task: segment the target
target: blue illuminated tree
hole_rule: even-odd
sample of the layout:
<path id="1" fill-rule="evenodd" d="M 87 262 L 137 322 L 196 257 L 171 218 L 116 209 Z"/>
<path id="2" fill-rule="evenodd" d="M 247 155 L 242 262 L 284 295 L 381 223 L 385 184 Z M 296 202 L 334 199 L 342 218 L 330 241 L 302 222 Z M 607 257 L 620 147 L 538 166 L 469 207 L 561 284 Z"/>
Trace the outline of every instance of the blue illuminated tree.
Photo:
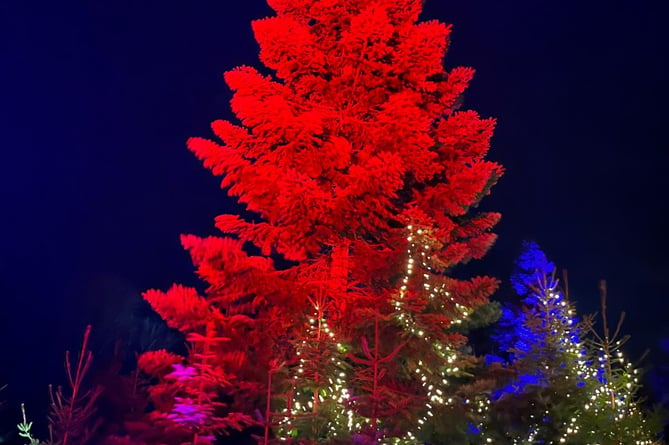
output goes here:
<path id="1" fill-rule="evenodd" d="M 587 370 L 586 355 L 572 305 L 566 300 L 560 291 L 555 276 L 555 267 L 535 243 L 525 242 L 521 255 L 516 262 L 516 270 L 511 279 L 514 289 L 522 298 L 523 307 L 519 310 L 505 308 L 500 323 L 501 333 L 497 336 L 502 351 L 507 355 L 508 367 L 513 371 L 512 377 L 492 393 L 493 405 L 491 416 L 496 417 L 505 430 L 502 434 L 516 443 L 551 443 L 552 438 L 559 438 L 562 434 L 562 426 L 569 424 L 579 401 L 573 396 L 583 387 Z"/>
<path id="2" fill-rule="evenodd" d="M 630 363 L 625 361 L 620 350 L 625 340 L 616 338 L 620 327 L 611 335 L 605 320 L 605 291 L 602 298 L 603 318 L 603 333 L 599 334 L 594 327 L 594 317 L 586 317 L 583 323 L 576 318 L 574 306 L 563 294 L 555 277 L 556 268 L 535 243 L 526 242 L 511 280 L 515 291 L 522 297 L 522 309 L 505 308 L 497 338 L 506 362 L 504 366 L 512 374 L 491 395 L 492 402 L 487 421 L 480 429 L 485 435 L 513 444 L 588 444 L 597 443 L 601 445 L 642 444 L 653 444 L 658 430 L 657 416 L 645 411 L 639 403 L 637 395 L 639 387 L 638 376 Z"/>

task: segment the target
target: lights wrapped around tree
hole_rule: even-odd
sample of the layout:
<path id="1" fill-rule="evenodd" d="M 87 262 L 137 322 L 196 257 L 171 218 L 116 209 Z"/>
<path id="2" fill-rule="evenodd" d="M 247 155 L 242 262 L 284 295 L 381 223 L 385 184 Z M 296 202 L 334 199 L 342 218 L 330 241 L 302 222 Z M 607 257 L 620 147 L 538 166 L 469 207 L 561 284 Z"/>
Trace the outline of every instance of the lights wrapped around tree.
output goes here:
<path id="1" fill-rule="evenodd" d="M 517 264 L 518 268 L 512 279 L 515 288 L 524 298 L 525 309 L 521 312 L 506 310 L 501 326 L 506 326 L 506 333 L 500 336 L 501 346 L 509 355 L 513 378 L 493 393 L 493 420 L 481 429 L 489 435 L 519 445 L 534 443 L 604 445 L 628 444 L 647 445 L 654 444 L 659 430 L 658 416 L 644 410 L 637 401 L 638 381 L 637 372 L 630 363 L 626 362 L 620 349 L 625 340 L 615 338 L 620 329 L 619 324 L 616 334 L 611 338 L 605 321 L 603 336 L 596 333 L 592 316 L 582 323 L 577 320 L 573 304 L 564 297 L 555 278 L 555 268 L 535 243 L 526 243 Z M 603 321 L 606 320 L 606 306 L 603 298 Z M 512 418 L 503 414 L 516 413 Z"/>

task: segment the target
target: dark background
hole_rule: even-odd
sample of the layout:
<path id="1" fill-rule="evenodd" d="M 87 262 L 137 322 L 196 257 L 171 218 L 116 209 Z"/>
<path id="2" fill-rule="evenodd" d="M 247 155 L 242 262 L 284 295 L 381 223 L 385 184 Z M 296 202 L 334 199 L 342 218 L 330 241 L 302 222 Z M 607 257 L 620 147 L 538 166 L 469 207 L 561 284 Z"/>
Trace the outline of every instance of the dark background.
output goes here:
<path id="1" fill-rule="evenodd" d="M 4 395 L 10 401 L 2 417 L 15 425 L 20 401 L 26 401 L 39 413 L 47 404 L 46 383 L 62 383 L 62 351 L 77 347 L 84 324 L 93 323 L 96 344 L 107 344 L 132 322 L 139 292 L 150 287 L 165 288 L 173 282 L 195 284 L 190 260 L 177 241 L 180 233 L 212 234 L 214 216 L 233 207 L 214 179 L 184 147 L 187 136 L 209 134 L 209 121 L 230 117 L 229 96 L 220 73 L 241 64 L 259 65 L 249 21 L 271 14 L 262 0 L 135 1 L 131 0 L 61 2 L 0 0 L 0 130 L 2 149 L 0 168 L 0 343 L 0 382 L 11 383 Z M 507 279 L 522 239 L 537 240 L 558 265 L 569 269 L 571 294 L 582 314 L 598 309 L 597 280 L 607 278 L 612 319 L 623 308 L 628 314 L 625 330 L 634 336 L 627 353 L 638 358 L 646 347 L 653 349 L 650 362 L 662 362 L 660 340 L 669 336 L 667 203 L 665 186 L 668 155 L 665 131 L 668 104 L 666 2 L 649 0 L 465 1 L 428 0 L 423 18 L 454 23 L 452 46 L 445 64 L 474 66 L 478 73 L 466 96 L 465 106 L 500 120 L 489 158 L 502 162 L 508 171 L 483 206 L 503 212 L 499 241 L 485 260 L 471 268 Z"/>

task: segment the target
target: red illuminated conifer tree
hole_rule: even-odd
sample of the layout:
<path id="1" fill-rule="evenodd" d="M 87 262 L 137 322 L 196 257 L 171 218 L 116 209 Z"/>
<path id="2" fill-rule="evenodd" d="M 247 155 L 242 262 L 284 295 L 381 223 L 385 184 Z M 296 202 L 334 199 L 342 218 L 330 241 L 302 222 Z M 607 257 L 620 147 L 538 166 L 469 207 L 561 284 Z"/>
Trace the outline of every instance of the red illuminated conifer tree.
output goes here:
<path id="1" fill-rule="evenodd" d="M 420 0 L 267 0 L 277 15 L 253 22 L 253 31 L 261 49 L 259 58 L 275 75 L 263 75 L 251 67 L 240 67 L 226 73 L 225 80 L 234 93 L 231 105 L 240 123 L 218 120 L 211 125 L 217 140 L 191 138 L 187 146 L 215 174 L 223 177 L 221 185 L 255 217 L 220 215 L 215 220 L 222 237 L 181 236 L 183 245 L 190 252 L 198 274 L 208 285 L 205 296 L 185 287 L 145 292 L 145 298 L 169 324 L 187 334 L 194 351 L 187 359 L 159 352 L 146 354 L 140 364 L 162 382 L 154 396 L 161 400 L 153 417 L 193 436 L 193 442 L 206 443 L 218 430 L 258 423 L 265 427 L 264 442 L 277 435 L 324 440 L 357 440 L 381 436 L 411 439 L 432 405 L 455 403 L 442 387 L 449 376 L 458 374 L 458 349 L 466 339 L 452 329 L 487 300 L 496 287 L 496 280 L 482 276 L 465 282 L 445 275 L 450 267 L 484 255 L 496 238 L 490 231 L 500 214 L 472 211 L 503 172 L 498 164 L 484 160 L 495 123 L 470 111 L 456 111 L 474 70 L 467 68 L 444 69 L 443 63 L 451 28 L 437 21 L 417 22 L 422 5 Z"/>

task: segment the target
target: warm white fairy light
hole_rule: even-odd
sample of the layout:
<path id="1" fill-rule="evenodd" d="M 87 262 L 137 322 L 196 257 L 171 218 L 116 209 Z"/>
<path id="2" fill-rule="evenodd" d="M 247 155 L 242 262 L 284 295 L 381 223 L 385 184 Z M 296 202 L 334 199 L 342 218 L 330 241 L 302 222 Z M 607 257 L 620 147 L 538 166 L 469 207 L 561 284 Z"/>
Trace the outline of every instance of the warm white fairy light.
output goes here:
<path id="1" fill-rule="evenodd" d="M 326 397 L 335 401 L 340 409 L 335 418 L 330 420 L 326 426 L 336 438 L 340 426 L 345 425 L 350 432 L 361 427 L 360 421 L 355 419 L 354 412 L 348 406 L 350 394 L 346 386 L 346 374 L 341 360 L 334 355 L 331 359 L 335 364 L 335 368 L 342 370 L 327 378 L 328 386 L 318 390 L 318 394 L 303 393 L 298 389 L 300 377 L 305 373 L 305 359 L 300 358 L 297 366 L 296 373 L 293 377 L 295 384 L 289 407 L 284 409 L 285 417 L 281 420 L 278 434 L 283 441 L 291 434 L 293 419 L 308 415 L 314 411 L 314 398 L 318 397 L 319 402 L 324 402 Z M 345 353 L 346 349 L 342 344 L 336 342 L 334 333 L 330 328 L 326 320 L 316 304 L 314 315 L 308 319 L 308 334 L 317 339 L 319 332 L 336 345 L 338 352 Z M 309 347 L 308 343 L 305 339 L 295 353 L 298 357 Z M 299 401 L 307 399 L 306 403 Z"/>
<path id="2" fill-rule="evenodd" d="M 583 409 L 597 411 L 607 408 L 606 401 L 613 389 L 614 382 L 598 381 L 598 370 L 588 366 L 585 347 L 572 330 L 576 329 L 573 310 L 562 297 L 554 280 L 549 280 L 537 296 L 540 306 L 546 310 L 549 332 L 558 336 L 558 344 L 568 354 L 575 358 L 574 367 L 575 375 L 566 375 L 565 379 L 573 378 L 574 382 L 590 382 L 597 381 L 600 385 L 594 389 L 590 403 L 585 404 Z M 461 323 L 471 313 L 467 308 L 454 301 L 443 287 L 434 287 L 430 281 L 432 270 L 430 263 L 429 230 L 409 227 L 406 271 L 396 300 L 394 304 L 398 318 L 403 324 L 406 330 L 432 343 L 430 338 L 423 331 L 409 314 L 405 312 L 403 303 L 408 287 L 409 281 L 415 277 L 417 266 L 428 272 L 422 274 L 422 288 L 429 293 L 429 298 L 442 297 L 450 298 L 460 316 L 451 321 L 452 325 Z M 457 373 L 458 367 L 445 367 L 439 379 L 430 378 L 431 374 L 424 367 L 422 361 L 418 361 L 415 371 L 427 394 L 425 414 L 418 420 L 417 430 L 427 423 L 432 415 L 433 405 L 447 405 L 453 403 L 453 399 L 445 396 L 445 388 L 448 384 L 448 376 Z M 615 400 L 616 411 L 614 419 L 617 423 L 632 411 L 626 405 L 632 394 L 633 383 L 627 382 L 622 390 L 618 390 L 618 396 Z M 534 443 L 541 429 L 540 417 L 548 416 L 550 412 L 546 412 L 541 416 L 535 416 L 525 437 L 512 440 L 514 445 Z M 569 443 L 569 437 L 581 433 L 582 427 L 579 423 L 579 416 L 573 416 L 563 428 L 564 433 L 554 445 Z M 433 343 L 436 351 L 449 363 L 454 363 L 458 356 L 448 345 Z M 490 399 L 482 397 L 473 402 L 475 411 L 484 416 L 490 408 Z M 402 444 L 417 443 L 416 434 L 409 431 L 403 439 L 398 439 L 392 443 Z M 616 350 L 616 357 L 610 360 L 618 360 L 628 372 L 632 372 L 631 363 L 624 364 L 623 354 Z M 482 423 L 478 425 L 484 443 L 493 444 L 493 439 L 487 437 Z M 609 358 L 604 353 L 599 360 L 600 373 Z M 645 440 L 636 440 L 635 445 L 650 445 L 653 441 Z M 570 398 L 573 394 L 567 393 L 565 397 Z M 551 313 L 550 308 L 558 309 Z M 634 377 L 634 384 L 639 381 Z M 595 443 L 587 445 L 599 445 Z"/>
<path id="3" fill-rule="evenodd" d="M 568 380 L 582 383 L 582 389 L 574 385 L 573 391 L 591 391 L 587 402 L 583 404 L 582 413 L 610 415 L 613 409 L 612 420 L 617 425 L 628 415 L 639 414 L 638 408 L 633 400 L 635 386 L 639 378 L 633 377 L 631 382 L 625 380 L 624 375 L 635 376 L 637 372 L 630 363 L 625 361 L 623 354 L 618 348 L 622 346 L 621 342 L 616 342 L 613 349 L 614 357 L 609 357 L 601 346 L 598 351 L 596 363 L 589 364 L 586 348 L 572 329 L 575 329 L 574 312 L 564 299 L 557 288 L 557 282 L 549 278 L 547 283 L 540 285 L 536 295 L 537 309 L 543 313 L 547 324 L 546 328 L 554 335 L 559 335 L 558 343 L 566 353 L 575 358 L 573 370 L 575 374 L 563 376 Z M 557 442 L 547 441 L 547 445 L 571 443 L 571 437 L 582 433 L 584 428 L 584 416 L 572 416 L 562 428 L 563 433 Z M 542 428 L 538 418 L 531 416 L 534 420 L 530 426 L 526 435 L 521 438 L 514 438 L 512 444 L 522 445 L 534 442 Z M 634 445 L 652 445 L 654 441 L 640 437 L 651 437 L 647 431 L 639 431 L 631 434 L 639 438 L 635 440 Z M 623 372 L 613 376 L 613 381 L 606 380 L 606 368 L 609 363 Z M 597 441 L 586 445 L 599 445 L 602 434 L 607 434 L 607 431 L 589 431 L 590 436 L 598 437 Z M 571 392 L 563 395 L 568 398 L 575 397 Z M 547 410 L 541 417 L 551 415 Z M 616 429 L 608 428 L 609 434 Z"/>
<path id="4" fill-rule="evenodd" d="M 459 314 L 450 321 L 451 325 L 461 324 L 470 313 L 469 309 L 455 301 L 443 285 L 435 286 L 431 280 L 434 271 L 431 265 L 431 253 L 433 249 L 430 229 L 419 228 L 409 225 L 407 238 L 408 244 L 406 269 L 394 304 L 397 314 L 397 318 L 403 325 L 406 331 L 411 333 L 431 344 L 437 355 L 443 359 L 446 365 L 436 375 L 425 368 L 421 359 L 416 363 L 414 371 L 426 393 L 426 403 L 423 416 L 418 419 L 417 431 L 421 430 L 423 425 L 429 422 L 429 418 L 434 416 L 433 411 L 434 405 L 449 405 L 454 403 L 453 397 L 446 397 L 449 376 L 457 375 L 460 370 L 458 366 L 448 366 L 456 362 L 457 358 L 456 351 L 449 345 L 443 344 L 432 339 L 404 309 L 404 304 L 409 282 L 412 278 L 417 267 L 423 268 L 421 287 L 428 293 L 427 297 L 431 300 L 438 297 L 448 299 Z M 422 443 L 417 441 L 415 433 L 408 431 L 403 439 L 397 439 L 392 443 L 401 444 Z M 447 309 L 442 304 L 441 309 Z"/>
<path id="5" fill-rule="evenodd" d="M 408 226 L 409 234 L 406 240 L 410 243 L 406 268 L 398 296 L 394 303 L 397 313 L 397 317 L 403 324 L 405 329 L 432 345 L 436 353 L 448 365 L 454 364 L 457 359 L 456 351 L 451 347 L 434 341 L 429 334 L 419 327 L 410 315 L 403 311 L 403 300 L 408 288 L 409 281 L 418 266 L 426 272 L 422 274 L 422 287 L 428 294 L 428 298 L 444 297 L 449 298 L 456 310 L 460 315 L 452 320 L 450 324 L 462 324 L 462 317 L 469 316 L 469 310 L 455 301 L 445 289 L 443 285 L 435 287 L 430 281 L 433 270 L 429 263 L 431 259 L 430 252 L 432 248 L 429 229 L 418 229 L 413 233 L 413 226 Z M 448 383 L 448 377 L 456 374 L 461 370 L 456 366 L 446 366 L 435 377 L 426 369 L 420 360 L 416 365 L 415 371 L 426 393 L 427 399 L 424 415 L 418 420 L 419 426 L 425 424 L 433 414 L 433 405 L 448 405 L 453 403 L 453 399 L 446 396 L 445 387 Z M 346 374 L 342 372 L 337 375 L 334 380 L 329 380 L 330 385 L 325 392 L 342 406 L 342 413 L 329 425 L 332 432 L 336 432 L 336 424 L 345 418 L 349 431 L 360 428 L 363 421 L 354 422 L 354 412 L 347 408 L 346 401 L 351 397 L 344 385 Z M 312 410 L 313 402 L 302 403 L 298 400 L 308 395 L 300 393 L 296 388 L 290 406 L 290 414 L 288 408 L 285 409 L 286 416 L 282 422 L 284 435 L 290 433 L 290 419 L 307 414 Z M 394 444 L 416 443 L 416 436 L 410 431 L 405 438 L 391 438 Z M 326 319 L 320 318 L 320 328 L 334 341 L 334 335 L 327 326 Z M 304 371 L 304 359 L 300 359 L 294 379 L 297 383 Z M 318 327 L 319 316 L 317 312 L 309 321 L 312 331 Z M 302 345 L 305 349 L 308 345 L 305 340 Z"/>
<path id="6" fill-rule="evenodd" d="M 446 365 L 436 376 L 426 368 L 422 361 L 418 360 L 413 371 L 424 389 L 426 396 L 425 409 L 414 432 L 407 432 L 403 438 L 379 438 L 378 442 L 399 445 L 421 444 L 416 435 L 430 419 L 436 406 L 454 404 L 453 398 L 447 396 L 449 377 L 458 373 L 456 350 L 449 346 L 434 341 L 404 309 L 404 301 L 411 280 L 420 278 L 422 282 L 417 286 L 426 292 L 429 299 L 449 299 L 459 316 L 450 321 L 451 325 L 460 324 L 472 311 L 454 301 L 442 284 L 434 286 L 430 278 L 434 272 L 431 266 L 430 230 L 418 229 L 408 226 L 408 243 L 406 269 L 394 304 L 397 318 L 407 331 L 431 344 L 439 357 L 443 358 Z M 610 394 L 614 391 L 617 396 L 614 400 L 615 412 L 614 421 L 618 422 L 639 409 L 632 403 L 633 392 L 638 380 L 635 376 L 619 388 L 615 386 L 615 382 L 599 381 L 603 369 L 609 359 L 620 365 L 631 375 L 637 374 L 624 359 L 622 352 L 616 349 L 614 357 L 607 357 L 602 350 L 598 358 L 598 367 L 589 366 L 584 345 L 570 334 L 575 327 L 573 310 L 562 297 L 555 281 L 549 281 L 540 291 L 537 300 L 542 308 L 557 308 L 555 312 L 546 311 L 549 323 L 549 332 L 558 336 L 558 342 L 565 352 L 575 358 L 574 365 L 575 374 L 563 376 L 568 380 L 572 379 L 576 382 L 597 383 L 592 391 L 589 402 L 584 404 L 583 411 L 598 413 L 611 408 Z M 359 419 L 347 405 L 350 395 L 345 385 L 346 373 L 342 371 L 328 378 L 329 386 L 317 396 L 322 402 L 326 396 L 332 398 L 343 409 L 329 425 L 332 434 L 336 435 L 338 425 L 346 424 L 349 431 L 359 430 L 368 419 Z M 513 445 L 522 445 L 535 442 L 541 430 L 541 418 L 551 414 L 546 412 L 539 416 L 532 416 L 532 421 L 525 437 L 513 439 Z M 571 437 L 583 431 L 579 416 L 574 416 L 563 426 L 563 433 L 557 442 L 547 442 L 554 445 L 569 443 Z M 292 417 L 311 413 L 314 402 L 300 403 L 299 399 L 311 394 L 301 394 L 296 391 L 290 413 Z M 483 419 L 490 408 L 491 401 L 485 396 L 474 400 L 466 400 Z M 320 328 L 333 342 L 336 338 L 324 318 L 320 318 Z M 477 426 L 481 432 L 480 438 L 487 444 L 494 444 L 493 438 L 487 437 L 482 423 Z M 312 330 L 318 326 L 320 316 L 316 313 L 309 321 Z M 652 445 L 652 440 L 637 439 L 634 445 Z M 304 374 L 303 362 L 301 360 L 296 373 Z M 342 365 L 338 358 L 332 357 L 337 365 Z M 285 419 L 287 427 L 290 423 L 288 414 Z M 289 427 L 284 429 L 284 434 L 291 432 Z M 337 343 L 337 348 L 342 352 L 342 345 Z M 294 375 L 296 381 L 301 377 Z M 416 273 L 419 269 L 425 273 Z M 569 392 L 566 397 L 573 396 Z"/>

